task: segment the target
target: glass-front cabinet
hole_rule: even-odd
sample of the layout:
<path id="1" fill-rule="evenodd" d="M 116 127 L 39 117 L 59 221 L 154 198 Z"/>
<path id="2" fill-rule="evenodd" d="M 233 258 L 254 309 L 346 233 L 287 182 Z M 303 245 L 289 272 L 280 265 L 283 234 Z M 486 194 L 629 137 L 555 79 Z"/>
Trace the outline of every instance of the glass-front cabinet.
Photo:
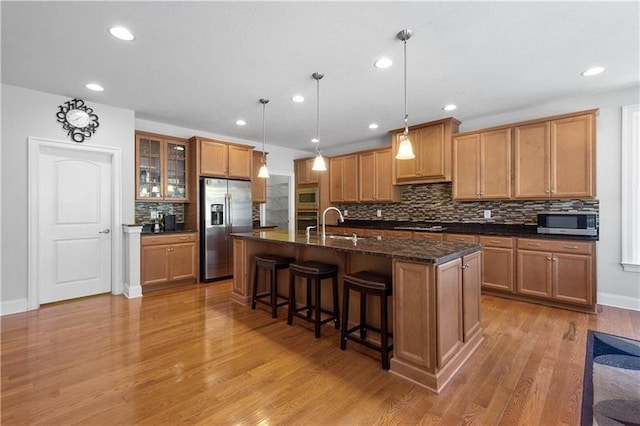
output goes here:
<path id="1" fill-rule="evenodd" d="M 161 201 L 165 200 L 176 201 L 188 201 L 187 171 L 188 167 L 188 141 L 183 141 L 176 139 L 170 139 L 157 135 L 142 133 L 136 133 L 136 201 Z"/>
<path id="2" fill-rule="evenodd" d="M 187 199 L 186 182 L 187 175 L 186 171 L 187 159 L 186 155 L 187 149 L 187 144 L 171 140 L 166 142 L 165 149 L 166 169 L 165 199 L 178 200 L 183 200 Z"/>

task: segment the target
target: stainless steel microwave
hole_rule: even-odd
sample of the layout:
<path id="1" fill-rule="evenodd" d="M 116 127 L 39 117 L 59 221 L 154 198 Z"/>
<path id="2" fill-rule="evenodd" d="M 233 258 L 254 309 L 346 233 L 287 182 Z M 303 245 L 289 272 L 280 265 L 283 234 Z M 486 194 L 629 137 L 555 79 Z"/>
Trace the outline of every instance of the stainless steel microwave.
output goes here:
<path id="1" fill-rule="evenodd" d="M 317 186 L 315 187 L 298 188 L 296 195 L 296 206 L 298 210 L 317 210 L 319 207 L 319 191 Z"/>
<path id="2" fill-rule="evenodd" d="M 537 215 L 538 226 L 537 231 L 540 234 L 554 234 L 567 235 L 590 236 L 598 236 L 598 214 L 594 212 L 542 212 Z"/>

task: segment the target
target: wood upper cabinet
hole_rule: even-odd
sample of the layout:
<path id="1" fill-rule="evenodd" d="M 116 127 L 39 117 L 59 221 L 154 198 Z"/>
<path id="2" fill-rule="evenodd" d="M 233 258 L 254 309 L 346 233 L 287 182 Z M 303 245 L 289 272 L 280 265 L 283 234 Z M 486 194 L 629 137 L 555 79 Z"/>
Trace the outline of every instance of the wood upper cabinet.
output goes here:
<path id="1" fill-rule="evenodd" d="M 231 178 L 247 180 L 251 180 L 252 162 L 252 155 L 253 147 L 233 144 L 212 140 L 200 138 L 196 138 L 200 148 L 200 175 L 207 176 Z"/>
<path id="2" fill-rule="evenodd" d="M 393 160 L 391 147 L 382 149 L 363 152 L 358 153 L 358 170 L 359 174 L 358 179 L 358 200 L 361 202 L 396 202 L 400 201 L 401 195 L 401 189 L 392 184 L 392 175 L 390 166 Z"/>
<path id="3" fill-rule="evenodd" d="M 319 184 L 319 173 L 312 170 L 314 158 L 308 158 L 302 159 L 294 160 L 296 177 L 296 182 L 298 185 L 315 184 Z"/>
<path id="4" fill-rule="evenodd" d="M 453 198 L 461 200 L 492 199 L 507 199 L 511 197 L 511 128 L 505 128 L 492 131 L 462 134 L 453 138 Z"/>
<path id="5" fill-rule="evenodd" d="M 236 145 L 228 145 L 228 178 L 247 179 L 251 179 L 252 165 L 252 155 L 253 147 Z"/>
<path id="6" fill-rule="evenodd" d="M 451 149 L 451 134 L 457 132 L 460 122 L 452 117 L 411 127 L 409 131 L 409 139 L 411 140 L 415 158 L 411 160 L 396 160 L 395 156 L 403 129 L 399 129 L 392 132 L 392 151 L 393 159 L 392 163 L 393 185 L 399 185 L 415 183 L 446 182 L 452 180 Z"/>
<path id="7" fill-rule="evenodd" d="M 136 187 L 136 201 L 161 201 L 184 202 L 189 201 L 189 161 L 190 145 L 189 141 L 172 137 L 141 132 L 136 132 L 135 154 L 136 158 L 136 173 L 135 177 Z"/>
<path id="8" fill-rule="evenodd" d="M 514 198 L 557 198 L 594 197 L 596 192 L 595 187 L 595 112 L 586 112 L 514 127 Z"/>
<path id="9" fill-rule="evenodd" d="M 252 203 L 266 203 L 266 195 L 267 179 L 258 177 L 259 170 L 262 165 L 262 151 L 253 151 L 253 168 L 251 176 L 252 194 Z"/>
<path id="10" fill-rule="evenodd" d="M 329 161 L 330 203 L 351 202 L 358 202 L 358 156 L 354 154 L 342 156 L 332 157 Z"/>
<path id="11" fill-rule="evenodd" d="M 177 234 L 143 235 L 141 241 L 141 285 L 146 286 L 160 284 L 195 282 L 197 278 L 197 260 L 196 233 L 191 234 Z"/>
<path id="12" fill-rule="evenodd" d="M 594 259 L 593 261 L 594 242 L 579 242 L 567 240 L 549 240 L 517 238 L 517 292 L 523 294 L 579 305 L 594 306 L 595 280 Z"/>

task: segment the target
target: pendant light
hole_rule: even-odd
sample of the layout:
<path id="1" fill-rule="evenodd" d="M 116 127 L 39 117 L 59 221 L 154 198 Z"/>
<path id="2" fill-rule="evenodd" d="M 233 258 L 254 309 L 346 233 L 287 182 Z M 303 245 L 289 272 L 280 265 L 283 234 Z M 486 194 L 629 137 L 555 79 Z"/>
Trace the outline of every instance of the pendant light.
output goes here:
<path id="1" fill-rule="evenodd" d="M 313 171 L 326 171 L 327 169 L 325 161 L 321 153 L 321 149 L 319 147 L 320 140 L 319 135 L 319 107 L 320 103 L 319 98 L 319 86 L 320 80 L 325 76 L 321 73 L 316 72 L 311 75 L 317 82 L 317 117 L 316 138 L 313 139 L 312 142 L 316 143 L 316 152 L 317 154 L 314 160 L 312 168 Z"/>
<path id="2" fill-rule="evenodd" d="M 266 105 L 270 100 L 262 98 L 258 101 L 262 104 L 263 110 L 263 127 L 262 150 L 262 157 L 261 162 L 262 164 L 259 170 L 258 177 L 261 178 L 269 178 L 269 174 L 266 162 L 265 143 L 266 128 L 265 115 Z"/>
<path id="3" fill-rule="evenodd" d="M 400 137 L 400 141 L 395 158 L 399 160 L 407 160 L 416 158 L 413 151 L 411 142 L 408 135 L 408 125 L 407 102 L 407 71 L 406 48 L 407 40 L 411 38 L 413 31 L 409 29 L 401 30 L 397 35 L 397 38 L 403 41 L 404 47 L 404 120 L 405 128 L 403 133 Z"/>

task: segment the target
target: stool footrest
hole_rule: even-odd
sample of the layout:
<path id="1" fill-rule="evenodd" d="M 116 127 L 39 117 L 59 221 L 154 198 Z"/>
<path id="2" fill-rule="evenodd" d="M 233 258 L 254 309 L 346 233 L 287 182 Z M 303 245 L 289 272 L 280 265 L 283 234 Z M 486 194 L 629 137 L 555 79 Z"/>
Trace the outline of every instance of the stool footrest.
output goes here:
<path id="1" fill-rule="evenodd" d="M 346 335 L 345 338 L 361 344 L 371 349 L 377 350 L 377 351 L 381 352 L 382 350 L 382 346 L 378 344 L 365 339 L 361 339 L 360 337 L 352 335 Z M 392 344 L 387 347 L 390 352 L 393 348 L 393 344 Z"/>

